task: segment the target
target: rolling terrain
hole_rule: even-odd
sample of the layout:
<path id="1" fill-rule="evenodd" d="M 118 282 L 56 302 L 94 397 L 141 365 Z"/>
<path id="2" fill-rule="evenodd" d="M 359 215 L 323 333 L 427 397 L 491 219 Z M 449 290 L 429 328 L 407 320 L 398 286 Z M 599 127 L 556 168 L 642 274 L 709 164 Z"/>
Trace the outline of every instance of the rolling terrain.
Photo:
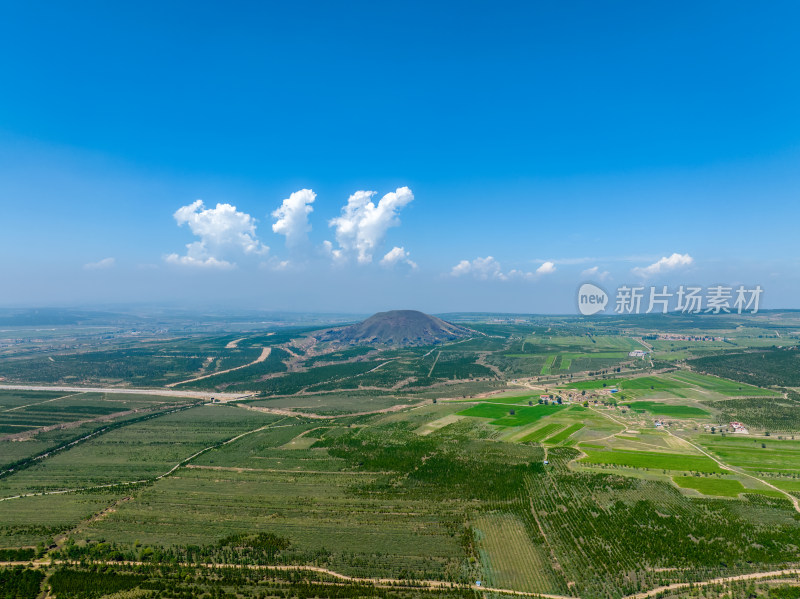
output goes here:
<path id="1" fill-rule="evenodd" d="M 752 380 L 759 365 L 741 356 L 790 364 L 797 342 L 785 334 L 786 321 L 773 319 L 704 330 L 696 318 L 677 325 L 674 319 L 615 322 L 558 317 L 531 317 L 525 322 L 500 322 L 496 316 L 457 327 L 423 314 L 385 313 L 346 328 L 302 327 L 215 334 L 204 332 L 75 352 L 62 348 L 31 355 L 30 348 L 0 360 L 0 465 L 0 589 L 30 589 L 19 596 L 92 597 L 256 596 L 261 597 L 437 597 L 522 596 L 631 599 L 658 596 L 690 597 L 699 590 L 712 597 L 793 597 L 800 560 L 800 400 L 792 369 L 768 368 L 769 380 Z M 648 345 L 654 349 L 644 357 L 628 355 Z"/>

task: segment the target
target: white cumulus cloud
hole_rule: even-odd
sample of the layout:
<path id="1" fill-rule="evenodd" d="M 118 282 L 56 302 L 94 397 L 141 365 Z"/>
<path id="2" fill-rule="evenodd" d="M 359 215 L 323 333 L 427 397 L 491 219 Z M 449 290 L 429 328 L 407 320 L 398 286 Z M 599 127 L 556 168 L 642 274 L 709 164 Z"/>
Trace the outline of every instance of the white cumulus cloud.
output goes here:
<path id="1" fill-rule="evenodd" d="M 307 235 L 311 228 L 308 217 L 313 210 L 312 205 L 317 195 L 310 189 L 302 189 L 291 194 L 289 198 L 284 199 L 281 206 L 271 213 L 276 220 L 272 227 L 273 232 L 285 236 L 287 246 L 294 247 L 307 241 Z"/>
<path id="2" fill-rule="evenodd" d="M 470 275 L 481 280 L 487 280 L 491 279 L 506 280 L 507 276 L 502 271 L 500 263 L 490 255 L 483 258 L 479 257 L 471 261 L 467 260 L 462 260 L 455 266 L 451 269 L 451 275 L 455 277 Z"/>
<path id="3" fill-rule="evenodd" d="M 601 271 L 599 266 L 594 266 L 589 268 L 582 271 L 581 276 L 585 278 L 593 278 L 602 281 L 608 278 L 610 274 L 609 271 Z"/>
<path id="4" fill-rule="evenodd" d="M 391 267 L 399 263 L 405 263 L 413 269 L 417 268 L 417 264 L 409 258 L 409 253 L 402 247 L 395 246 L 381 259 L 380 264 L 386 267 Z"/>
<path id="5" fill-rule="evenodd" d="M 518 280 L 523 280 L 534 281 L 545 275 L 550 274 L 556 271 L 555 263 L 549 261 L 545 262 L 533 272 L 514 269 L 504 272 L 499 262 L 491 256 L 482 257 L 484 258 L 479 257 L 471 261 L 467 260 L 463 260 L 451 269 L 450 275 L 456 277 L 470 275 L 479 280 L 499 280 L 503 281 Z"/>
<path id="6" fill-rule="evenodd" d="M 85 264 L 83 268 L 87 270 L 99 270 L 112 268 L 115 264 L 115 258 L 109 257 L 98 261 L 98 262 L 89 263 Z"/>
<path id="7" fill-rule="evenodd" d="M 688 266 L 690 266 L 695 260 L 688 254 L 682 254 L 674 253 L 668 257 L 663 257 L 656 262 L 646 267 L 634 267 L 631 272 L 643 277 L 647 277 Z"/>
<path id="8" fill-rule="evenodd" d="M 211 268 L 229 268 L 235 265 L 229 258 L 237 254 L 254 255 L 263 255 L 270 249 L 261 243 L 256 236 L 256 220 L 248 214 L 237 210 L 234 205 L 218 203 L 215 208 L 206 208 L 202 200 L 197 200 L 191 204 L 180 208 L 173 214 L 178 226 L 188 225 L 191 231 L 199 240 L 186 245 L 187 253 L 183 256 L 174 253 L 164 257 L 168 263 Z"/>
<path id="9" fill-rule="evenodd" d="M 507 273 L 507 277 L 510 279 L 516 279 L 533 280 L 537 277 L 536 273 L 531 272 L 527 271 L 522 271 L 517 269 L 513 269 Z"/>
<path id="10" fill-rule="evenodd" d="M 542 264 L 536 269 L 536 273 L 540 275 L 550 274 L 556 271 L 555 264 L 551 261 L 547 261 Z"/>
<path id="11" fill-rule="evenodd" d="M 336 250 L 329 241 L 324 246 L 336 261 L 346 259 L 354 253 L 359 264 L 371 263 L 375 251 L 382 243 L 388 229 L 401 224 L 398 215 L 400 210 L 414 199 L 412 191 L 407 187 L 400 187 L 394 192 L 385 194 L 376 205 L 371 199 L 377 194 L 373 191 L 358 191 L 349 197 L 347 204 L 342 209 L 342 214 L 329 222 L 329 226 L 335 228 L 335 237 L 339 246 Z"/>
<path id="12" fill-rule="evenodd" d="M 219 269 L 230 269 L 236 265 L 225 260 L 220 260 L 211 256 L 204 258 L 192 256 L 188 254 L 183 256 L 174 253 L 166 256 L 165 259 L 166 263 L 186 266 Z"/>
<path id="13" fill-rule="evenodd" d="M 323 253 L 330 257 L 334 263 L 340 264 L 344 262 L 346 258 L 344 253 L 342 249 L 338 249 L 334 247 L 332 242 L 328 240 L 324 240 L 322 245 L 322 249 Z"/>

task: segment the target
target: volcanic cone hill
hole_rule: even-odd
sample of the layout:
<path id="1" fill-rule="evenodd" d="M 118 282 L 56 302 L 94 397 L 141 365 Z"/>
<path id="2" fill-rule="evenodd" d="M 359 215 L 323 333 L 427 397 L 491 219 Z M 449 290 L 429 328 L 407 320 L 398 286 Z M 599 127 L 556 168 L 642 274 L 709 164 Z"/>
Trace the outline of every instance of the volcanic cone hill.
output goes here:
<path id="1" fill-rule="evenodd" d="M 376 314 L 357 324 L 326 331 L 321 340 L 351 345 L 417 346 L 438 344 L 463 338 L 475 334 L 471 330 L 445 321 L 436 317 L 415 310 L 393 310 Z"/>

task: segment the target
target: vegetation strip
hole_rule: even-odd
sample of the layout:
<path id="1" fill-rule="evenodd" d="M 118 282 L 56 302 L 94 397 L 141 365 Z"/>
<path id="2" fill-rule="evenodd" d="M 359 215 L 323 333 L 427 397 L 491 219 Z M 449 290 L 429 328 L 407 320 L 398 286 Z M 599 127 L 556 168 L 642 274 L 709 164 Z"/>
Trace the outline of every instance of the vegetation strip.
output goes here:
<path id="1" fill-rule="evenodd" d="M 88 487 L 62 490 L 58 490 L 24 494 L 0 498 L 0 501 L 5 501 L 30 497 L 50 495 L 60 495 L 72 493 L 105 489 L 112 489 L 118 487 L 126 487 L 135 485 L 151 483 L 162 479 L 170 475 L 183 466 L 187 465 L 193 460 L 209 451 L 232 443 L 248 435 L 275 427 L 286 418 L 250 431 L 247 431 L 227 440 L 207 447 L 202 449 L 181 461 L 166 472 L 153 478 L 131 481 L 118 482 Z M 181 410 L 173 410 L 176 412 Z"/>
<path id="2" fill-rule="evenodd" d="M 326 575 L 346 582 L 403 588 L 453 589 L 468 588 L 479 591 L 490 592 L 517 596 L 540 597 L 547 599 L 580 599 L 574 596 L 530 592 L 484 586 L 475 584 L 466 585 L 440 580 L 422 580 L 387 578 L 368 578 L 351 576 L 328 569 L 315 566 L 297 565 L 237 564 L 198 563 L 183 562 L 175 565 L 186 567 L 197 567 L 211 569 L 240 569 L 289 572 L 293 571 L 304 572 L 310 572 Z M 29 562 L 9 561 L 0 563 L 0 567 L 31 566 L 35 568 L 40 568 L 56 565 L 80 565 L 81 562 L 70 560 L 38 560 Z M 124 561 L 110 561 L 106 562 L 90 562 L 95 564 L 110 565 L 139 566 L 152 565 L 148 562 Z"/>
<path id="3" fill-rule="evenodd" d="M 303 571 L 326 575 L 346 582 L 403 588 L 433 588 L 451 589 L 468 588 L 478 591 L 518 596 L 537 597 L 548 599 L 582 599 L 576 595 L 562 595 L 514 590 L 474 584 L 468 585 L 460 585 L 449 581 L 354 577 L 328 569 L 315 566 L 295 565 L 237 564 L 197 563 L 184 562 L 173 565 L 185 567 L 197 567 L 211 569 L 240 569 L 289 572 L 294 571 Z M 734 582 L 800 575 L 800 569 L 793 568 L 764 572 L 743 574 L 698 581 L 676 583 L 660 586 L 646 591 L 623 596 L 621 599 L 644 599 L 657 596 L 665 592 Z M 50 560 L 12 561 L 0 561 L 0 567 L 32 567 L 37 569 L 59 565 L 81 565 L 81 562 L 72 560 Z M 88 562 L 99 565 L 148 566 L 153 564 L 149 562 L 123 561 L 114 561 L 98 562 Z"/>
<path id="4" fill-rule="evenodd" d="M 193 403 L 193 404 L 147 414 L 136 418 L 115 422 L 82 436 L 65 442 L 38 455 L 20 460 L 9 465 L 6 470 L 0 473 L 0 479 L 7 477 L 27 468 L 40 461 L 77 445 L 95 437 L 129 425 L 146 421 L 158 417 L 183 411 L 203 404 L 200 403 Z"/>

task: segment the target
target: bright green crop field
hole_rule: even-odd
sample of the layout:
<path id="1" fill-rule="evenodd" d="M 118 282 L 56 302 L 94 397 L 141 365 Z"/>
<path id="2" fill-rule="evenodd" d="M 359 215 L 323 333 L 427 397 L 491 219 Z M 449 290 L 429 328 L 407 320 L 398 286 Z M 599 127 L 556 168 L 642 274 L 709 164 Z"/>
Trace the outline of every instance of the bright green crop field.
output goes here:
<path id="1" fill-rule="evenodd" d="M 636 468 L 657 469 L 711 473 L 721 472 L 719 466 L 711 459 L 701 455 L 689 455 L 643 451 L 604 451 L 586 450 L 587 457 L 580 461 L 589 464 L 604 464 L 628 466 Z"/>
<path id="2" fill-rule="evenodd" d="M 706 417 L 710 415 L 708 411 L 692 406 L 678 405 L 674 405 L 651 401 L 636 401 L 625 405 L 636 411 L 644 411 L 649 412 L 654 415 L 681 417 Z"/>

